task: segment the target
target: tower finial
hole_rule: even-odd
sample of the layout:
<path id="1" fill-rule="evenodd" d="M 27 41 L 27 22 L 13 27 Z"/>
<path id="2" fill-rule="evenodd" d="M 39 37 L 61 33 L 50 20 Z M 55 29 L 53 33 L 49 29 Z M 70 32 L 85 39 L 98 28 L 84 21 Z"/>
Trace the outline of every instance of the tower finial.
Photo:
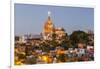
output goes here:
<path id="1" fill-rule="evenodd" d="M 48 10 L 48 16 L 52 15 L 51 14 L 50 10 L 49 12 Z"/>

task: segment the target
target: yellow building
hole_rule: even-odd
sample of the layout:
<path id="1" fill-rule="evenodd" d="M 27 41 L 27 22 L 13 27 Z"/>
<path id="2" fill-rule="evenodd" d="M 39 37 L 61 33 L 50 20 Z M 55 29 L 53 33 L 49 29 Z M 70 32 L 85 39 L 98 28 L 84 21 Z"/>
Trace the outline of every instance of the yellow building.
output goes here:
<path id="1" fill-rule="evenodd" d="M 44 39 L 50 39 L 51 38 L 53 33 L 54 33 L 54 25 L 52 21 L 50 16 L 50 12 L 48 12 L 48 16 L 47 20 L 44 25 L 43 31 L 43 35 Z"/>

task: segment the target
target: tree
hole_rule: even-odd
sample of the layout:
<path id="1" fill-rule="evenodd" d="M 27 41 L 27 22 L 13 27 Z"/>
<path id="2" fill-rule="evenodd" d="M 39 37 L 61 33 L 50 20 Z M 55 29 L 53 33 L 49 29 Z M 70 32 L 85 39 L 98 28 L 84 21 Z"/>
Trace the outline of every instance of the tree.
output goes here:
<path id="1" fill-rule="evenodd" d="M 67 33 L 62 37 L 62 41 L 61 39 L 62 43 L 61 41 L 61 46 L 65 48 L 63 49 L 67 49 L 71 47 L 72 47 L 72 46 L 71 42 Z"/>
<path id="2" fill-rule="evenodd" d="M 61 62 L 66 62 L 66 58 L 65 54 L 60 54 L 57 58 L 58 60 L 56 61 Z"/>
<path id="3" fill-rule="evenodd" d="M 70 36 L 71 43 L 74 45 L 76 45 L 76 44 L 81 42 L 82 43 L 83 43 L 87 44 L 88 40 L 88 34 L 83 31 L 77 30 L 79 31 L 74 31 Z"/>
<path id="4" fill-rule="evenodd" d="M 52 35 L 52 41 L 48 42 L 51 44 L 48 45 L 51 45 L 55 47 L 56 47 L 58 43 L 56 41 L 56 34 L 54 32 Z"/>

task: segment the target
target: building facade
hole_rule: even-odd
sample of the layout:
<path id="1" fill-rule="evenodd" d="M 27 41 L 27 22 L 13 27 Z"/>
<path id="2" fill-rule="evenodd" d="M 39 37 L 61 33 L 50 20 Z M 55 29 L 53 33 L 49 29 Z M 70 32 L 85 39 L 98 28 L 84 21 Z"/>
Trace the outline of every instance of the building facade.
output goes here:
<path id="1" fill-rule="evenodd" d="M 53 21 L 52 21 L 50 12 L 48 12 L 48 16 L 47 20 L 44 25 L 43 30 L 43 34 L 42 32 L 43 36 L 43 39 L 46 40 L 52 40 L 53 34 L 55 34 L 57 39 L 58 39 L 65 35 L 65 31 L 64 28 L 58 27 L 60 28 L 56 28 L 54 24 L 53 25 Z"/>

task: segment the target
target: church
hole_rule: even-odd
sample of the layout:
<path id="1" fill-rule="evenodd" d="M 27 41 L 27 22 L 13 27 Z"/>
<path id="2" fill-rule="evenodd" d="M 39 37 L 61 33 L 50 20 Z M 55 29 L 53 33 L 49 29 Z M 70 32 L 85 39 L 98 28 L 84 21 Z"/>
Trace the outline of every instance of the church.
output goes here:
<path id="1" fill-rule="evenodd" d="M 65 31 L 64 28 L 58 27 L 60 28 L 56 28 L 54 24 L 53 23 L 52 19 L 51 18 L 51 12 L 48 12 L 48 17 L 45 23 L 44 24 L 42 35 L 43 35 L 43 39 L 46 40 L 52 40 L 52 35 L 55 34 L 56 34 L 57 38 L 56 36 L 56 39 L 60 39 L 61 37 L 65 35 Z"/>

